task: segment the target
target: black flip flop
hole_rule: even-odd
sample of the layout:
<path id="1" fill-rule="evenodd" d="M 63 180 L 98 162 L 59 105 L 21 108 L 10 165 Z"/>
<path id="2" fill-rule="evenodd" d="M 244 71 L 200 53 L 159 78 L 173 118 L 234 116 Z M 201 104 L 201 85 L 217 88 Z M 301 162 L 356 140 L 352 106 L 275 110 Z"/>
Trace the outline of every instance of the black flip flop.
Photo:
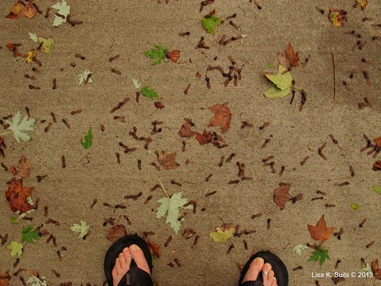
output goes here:
<path id="1" fill-rule="evenodd" d="M 148 247 L 146 243 L 143 239 L 136 235 L 128 235 L 119 239 L 111 245 L 107 252 L 105 256 L 104 263 L 104 269 L 106 278 L 109 286 L 113 286 L 112 270 L 114 267 L 116 259 L 125 247 L 129 247 L 130 245 L 134 244 L 140 247 L 143 251 L 146 260 L 149 266 L 150 270 L 152 270 L 152 257 Z M 153 284 L 151 277 L 147 272 L 138 268 L 134 260 L 132 260 L 130 269 L 127 273 L 122 279 L 117 286 L 124 286 L 128 285 L 137 286 L 152 286 Z"/>
<path id="2" fill-rule="evenodd" d="M 260 257 L 264 259 L 264 263 L 270 263 L 274 272 L 277 282 L 278 286 L 288 286 L 288 272 L 286 267 L 283 262 L 279 258 L 279 257 L 269 251 L 261 251 L 253 255 L 246 264 L 242 271 L 241 276 L 239 282 L 239 286 L 262 286 L 263 284 L 262 271 L 259 273 L 256 281 L 246 281 L 245 283 L 241 284 L 246 274 L 251 263 L 256 257 Z"/>

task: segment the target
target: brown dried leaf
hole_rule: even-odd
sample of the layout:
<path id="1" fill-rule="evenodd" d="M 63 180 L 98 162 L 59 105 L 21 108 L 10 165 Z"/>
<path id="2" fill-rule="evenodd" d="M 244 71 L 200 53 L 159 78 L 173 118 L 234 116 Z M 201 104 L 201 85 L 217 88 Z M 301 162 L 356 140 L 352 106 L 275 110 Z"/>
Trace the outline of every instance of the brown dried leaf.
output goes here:
<path id="1" fill-rule="evenodd" d="M 159 162 L 164 168 L 164 169 L 169 170 L 177 168 L 179 166 L 180 166 L 175 160 L 176 156 L 176 152 L 172 153 L 168 153 L 167 151 L 156 151 L 157 159 Z"/>
<path id="2" fill-rule="evenodd" d="M 160 258 L 160 246 L 155 243 L 151 241 L 146 241 L 147 244 L 154 257 Z"/>
<path id="3" fill-rule="evenodd" d="M 197 141 L 202 145 L 212 142 L 213 136 L 213 134 L 211 132 L 207 131 L 204 129 L 203 134 L 201 134 L 197 132 L 195 132 L 196 136 L 195 136 Z"/>
<path id="4" fill-rule="evenodd" d="M 9 272 L 5 272 L 7 273 L 0 273 L 0 286 L 9 286 L 9 282 L 11 278 L 11 275 L 10 277 Z"/>
<path id="5" fill-rule="evenodd" d="M 376 138 L 375 137 L 374 141 L 376 145 L 380 148 L 381 148 L 381 136 Z"/>
<path id="6" fill-rule="evenodd" d="M 5 194 L 11 209 L 14 212 L 19 211 L 22 213 L 24 213 L 28 211 L 34 207 L 27 201 L 28 198 L 31 194 L 34 189 L 34 187 L 23 187 L 23 185 L 22 180 L 12 179 L 9 185 L 8 190 Z"/>
<path id="7" fill-rule="evenodd" d="M 328 18 L 329 20 L 334 26 L 339 27 L 343 26 L 346 19 L 346 11 L 339 9 L 335 9 L 334 7 L 330 7 L 329 9 Z"/>
<path id="8" fill-rule="evenodd" d="M 17 176 L 18 175 L 22 177 L 22 178 L 26 178 L 30 176 L 30 161 L 23 156 L 22 156 L 19 161 L 17 166 L 18 170 Z"/>
<path id="9" fill-rule="evenodd" d="M 37 10 L 33 5 L 32 7 L 31 3 L 24 4 L 23 1 L 20 0 L 14 4 L 10 12 L 6 17 L 6 18 L 15 20 L 16 19 L 22 17 L 20 16 L 24 16 L 30 19 L 34 17 L 36 15 L 37 11 Z"/>
<path id="10" fill-rule="evenodd" d="M 379 267 L 378 259 L 377 259 L 373 261 L 372 260 L 371 266 L 375 279 L 381 280 L 381 269 Z"/>
<path id="11" fill-rule="evenodd" d="M 112 227 L 107 231 L 106 238 L 112 242 L 114 242 L 118 240 L 118 239 L 127 235 L 126 229 L 124 225 L 116 225 Z"/>
<path id="12" fill-rule="evenodd" d="M 178 50 L 173 50 L 170 52 L 166 54 L 168 54 L 168 58 L 173 62 L 177 62 L 177 61 L 180 56 L 180 51 Z"/>
<path id="13" fill-rule="evenodd" d="M 18 175 L 17 174 L 17 171 L 15 167 L 15 166 L 12 165 L 9 169 L 9 173 L 10 173 L 14 176 Z"/>
<path id="14" fill-rule="evenodd" d="M 192 125 L 190 123 L 186 122 L 181 126 L 180 132 L 179 130 L 178 135 L 179 133 L 180 137 L 190 137 L 194 136 L 195 133 L 192 129 L 191 131 Z"/>
<path id="15" fill-rule="evenodd" d="M 324 217 L 324 215 L 323 215 L 318 222 L 316 226 L 308 225 L 308 229 L 312 238 L 316 240 L 327 240 L 332 234 L 335 228 L 336 227 L 327 227 L 326 224 Z"/>
<path id="16" fill-rule="evenodd" d="M 285 67 L 289 70 L 292 68 L 290 67 L 295 67 L 299 66 L 299 57 L 298 52 L 295 52 L 290 42 L 289 42 L 284 54 L 278 53 L 278 58 L 279 64 Z"/>
<path id="17" fill-rule="evenodd" d="M 273 200 L 276 204 L 278 206 L 282 209 L 286 208 L 285 207 L 285 204 L 286 202 L 291 200 L 292 198 L 293 197 L 289 194 L 290 184 L 285 184 L 281 186 L 280 186 L 274 190 L 274 193 Z"/>
<path id="18" fill-rule="evenodd" d="M 381 171 L 381 160 L 377 160 L 379 161 L 375 161 L 373 165 L 373 168 L 371 168 L 375 171 Z"/>
<path id="19" fill-rule="evenodd" d="M 222 128 L 222 133 L 226 132 L 230 127 L 231 117 L 231 113 L 229 109 L 226 105 L 222 104 L 216 104 L 213 106 L 207 108 L 210 110 L 213 114 L 214 112 L 214 116 L 210 121 L 210 125 L 209 123 L 208 127 L 215 126 L 221 126 Z"/>

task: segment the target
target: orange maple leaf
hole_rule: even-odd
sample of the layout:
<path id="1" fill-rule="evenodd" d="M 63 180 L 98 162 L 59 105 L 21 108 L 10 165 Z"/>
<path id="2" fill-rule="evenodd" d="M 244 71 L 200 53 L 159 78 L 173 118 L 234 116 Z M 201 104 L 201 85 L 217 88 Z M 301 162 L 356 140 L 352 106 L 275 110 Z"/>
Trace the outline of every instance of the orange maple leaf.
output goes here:
<path id="1" fill-rule="evenodd" d="M 20 0 L 14 4 L 10 12 L 6 17 L 7 18 L 15 20 L 16 19 L 22 17 L 20 16 L 24 16 L 30 19 L 34 17 L 36 15 L 37 11 L 37 9 L 33 6 L 31 6 L 31 3 L 24 4 L 23 1 Z"/>
<path id="2" fill-rule="evenodd" d="M 11 209 L 13 212 L 18 211 L 22 213 L 24 213 L 28 211 L 34 207 L 29 203 L 27 199 L 31 194 L 34 189 L 34 187 L 23 187 L 23 185 L 22 180 L 12 179 L 9 185 L 8 190 L 5 194 Z"/>
<path id="3" fill-rule="evenodd" d="M 169 170 L 177 168 L 179 165 L 175 160 L 176 156 L 176 152 L 172 153 L 168 153 L 167 151 L 156 151 L 157 158 L 159 162 L 164 168 L 164 169 Z"/>
<path id="4" fill-rule="evenodd" d="M 172 50 L 171 52 L 167 52 L 167 57 L 173 62 L 177 62 L 177 61 L 180 56 L 180 51 L 178 50 Z"/>
<path id="5" fill-rule="evenodd" d="M 290 70 L 292 68 L 290 67 L 295 67 L 299 66 L 299 56 L 298 52 L 295 52 L 290 42 L 289 42 L 284 54 L 278 53 L 278 60 L 280 64 Z"/>
<path id="6" fill-rule="evenodd" d="M 336 227 L 327 227 L 326 224 L 324 217 L 324 215 L 323 215 L 318 222 L 316 226 L 313 226 L 308 224 L 308 229 L 312 238 L 316 240 L 327 240 L 332 234 L 335 228 Z"/>
<path id="7" fill-rule="evenodd" d="M 222 128 L 222 133 L 226 132 L 230 127 L 231 119 L 231 113 L 229 109 L 226 105 L 222 104 L 217 104 L 215 105 L 207 108 L 213 113 L 214 113 L 214 117 L 210 120 L 210 123 L 208 127 L 215 126 L 221 126 Z"/>
<path id="8" fill-rule="evenodd" d="M 160 258 L 160 246 L 155 243 L 151 241 L 146 241 L 147 244 L 152 253 L 152 255 L 158 258 Z"/>

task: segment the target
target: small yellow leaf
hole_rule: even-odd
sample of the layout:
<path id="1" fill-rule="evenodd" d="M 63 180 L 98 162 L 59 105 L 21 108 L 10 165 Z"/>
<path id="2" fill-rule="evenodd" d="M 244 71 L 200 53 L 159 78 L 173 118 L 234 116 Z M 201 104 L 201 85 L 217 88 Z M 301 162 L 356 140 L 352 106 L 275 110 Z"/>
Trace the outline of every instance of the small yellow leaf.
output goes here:
<path id="1" fill-rule="evenodd" d="M 36 52 L 35 50 L 32 50 L 28 52 L 25 58 L 28 63 L 29 61 L 29 63 L 33 61 L 33 57 L 35 56 Z"/>
<path id="2" fill-rule="evenodd" d="M 210 236 L 214 241 L 215 242 L 225 242 L 233 236 L 234 236 L 235 232 L 235 228 L 233 224 L 224 224 L 220 227 L 216 227 L 216 232 L 212 232 L 209 234 Z"/>
<path id="3" fill-rule="evenodd" d="M 51 47 L 53 43 L 53 39 L 51 38 L 45 39 L 41 37 L 39 37 L 38 40 L 40 44 L 39 51 L 40 51 L 47 54 L 50 53 L 51 53 Z"/>

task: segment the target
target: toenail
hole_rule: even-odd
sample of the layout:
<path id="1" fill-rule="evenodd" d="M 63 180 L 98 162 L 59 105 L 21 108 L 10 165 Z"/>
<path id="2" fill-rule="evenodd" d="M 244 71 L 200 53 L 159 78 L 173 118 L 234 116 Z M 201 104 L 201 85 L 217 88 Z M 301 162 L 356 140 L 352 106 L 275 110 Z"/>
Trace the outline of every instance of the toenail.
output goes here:
<path id="1" fill-rule="evenodd" d="M 270 266 L 272 265 L 269 263 L 265 263 L 265 265 Z"/>
<path id="2" fill-rule="evenodd" d="M 264 259 L 260 257 L 259 257 L 255 258 L 256 263 L 257 262 L 262 262 L 260 263 L 264 262 Z"/>

